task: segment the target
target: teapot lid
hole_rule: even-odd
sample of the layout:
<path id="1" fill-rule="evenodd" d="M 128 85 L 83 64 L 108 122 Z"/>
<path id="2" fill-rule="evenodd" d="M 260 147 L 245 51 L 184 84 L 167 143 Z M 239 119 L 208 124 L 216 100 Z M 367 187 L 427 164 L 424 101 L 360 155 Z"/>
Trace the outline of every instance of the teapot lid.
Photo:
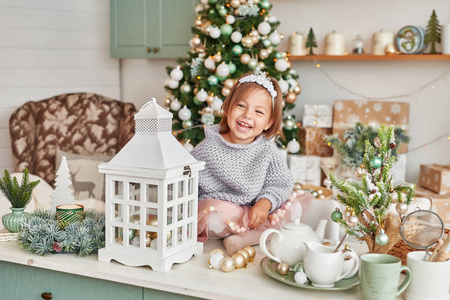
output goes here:
<path id="1" fill-rule="evenodd" d="M 301 223 L 300 220 L 300 218 L 294 218 L 294 222 L 283 225 L 282 227 L 287 230 L 298 231 L 304 231 L 311 230 L 311 228 L 309 225 Z"/>

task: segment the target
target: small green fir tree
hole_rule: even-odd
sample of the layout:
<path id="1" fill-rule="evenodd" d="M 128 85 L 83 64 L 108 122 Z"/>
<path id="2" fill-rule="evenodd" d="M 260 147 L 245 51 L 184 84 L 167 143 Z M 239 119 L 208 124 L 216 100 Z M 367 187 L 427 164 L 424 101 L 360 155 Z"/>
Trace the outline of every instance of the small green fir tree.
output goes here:
<path id="1" fill-rule="evenodd" d="M 308 47 L 310 52 L 309 53 L 310 55 L 314 55 L 313 50 L 313 48 L 317 48 L 317 44 L 316 39 L 312 28 L 311 26 L 308 34 L 306 43 L 306 47 Z"/>
<path id="2" fill-rule="evenodd" d="M 11 178 L 11 177 L 7 169 L 4 170 L 4 177 L 0 181 L 0 189 L 5 196 L 10 202 L 13 208 L 23 208 L 27 206 L 31 199 L 33 189 L 39 184 L 39 180 L 31 182 L 29 180 L 29 171 L 25 168 L 20 186 L 16 177 Z"/>
<path id="3" fill-rule="evenodd" d="M 424 43 L 431 43 L 430 55 L 431 54 L 436 54 L 435 43 L 441 43 L 441 27 L 439 24 L 435 10 L 433 10 L 432 14 L 428 23 L 425 36 Z"/>
<path id="4" fill-rule="evenodd" d="M 333 184 L 340 192 L 337 196 L 338 200 L 347 207 L 346 211 L 348 215 L 344 216 L 338 211 L 333 212 L 332 219 L 344 227 L 348 234 L 366 242 L 371 253 L 386 253 L 400 239 L 399 230 L 401 223 L 401 216 L 405 214 L 415 192 L 415 185 L 408 183 L 393 185 L 393 179 L 389 172 L 396 159 L 390 152 L 396 147 L 393 125 L 388 128 L 382 125 L 374 142 L 374 146 L 366 139 L 365 144 L 365 151 L 362 165 L 354 170 L 358 179 L 338 180 L 334 174 L 330 172 L 330 177 Z M 387 211 L 395 199 L 394 194 L 397 199 L 396 209 L 400 217 Z"/>

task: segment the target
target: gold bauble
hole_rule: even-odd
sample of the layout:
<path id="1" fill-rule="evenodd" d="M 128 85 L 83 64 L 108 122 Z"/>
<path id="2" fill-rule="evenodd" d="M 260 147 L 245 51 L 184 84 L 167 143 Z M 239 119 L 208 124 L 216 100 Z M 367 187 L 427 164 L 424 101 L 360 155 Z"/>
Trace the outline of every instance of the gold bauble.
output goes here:
<path id="1" fill-rule="evenodd" d="M 256 256 L 256 251 L 253 247 L 249 246 L 247 246 L 242 249 L 246 251 L 247 251 L 252 259 L 253 258 Z"/>
<path id="2" fill-rule="evenodd" d="M 242 254 L 245 258 L 247 264 L 249 262 L 251 257 L 250 256 L 249 252 L 245 250 L 242 249 L 236 252 Z"/>
<path id="3" fill-rule="evenodd" d="M 196 86 L 193 90 L 193 94 L 196 95 L 198 92 L 198 86 Z"/>
<path id="4" fill-rule="evenodd" d="M 294 191 L 301 190 L 302 190 L 302 184 L 298 182 L 295 182 L 294 185 L 294 189 L 293 189 Z"/>
<path id="5" fill-rule="evenodd" d="M 222 55 L 220 53 L 216 53 L 213 57 L 213 59 L 215 62 L 220 63 L 222 60 Z"/>
<path id="6" fill-rule="evenodd" d="M 240 0 L 231 0 L 231 1 L 230 3 L 233 8 L 238 8 L 240 5 Z"/>
<path id="7" fill-rule="evenodd" d="M 226 79 L 224 82 L 224 87 L 230 89 L 233 87 L 234 83 L 235 82 L 231 79 Z"/>
<path id="8" fill-rule="evenodd" d="M 253 37 L 255 37 L 253 36 L 259 37 L 259 33 L 258 30 L 254 29 L 252 29 L 249 35 Z"/>
<path id="9" fill-rule="evenodd" d="M 247 0 L 240 0 L 241 5 L 242 4 L 246 4 L 247 2 Z"/>
<path id="10" fill-rule="evenodd" d="M 215 249 L 210 252 L 210 256 L 213 256 L 215 254 L 222 254 L 220 255 L 225 256 L 224 251 L 222 249 L 218 248 Z"/>
<path id="11" fill-rule="evenodd" d="M 172 237 L 172 231 L 168 231 L 166 234 L 166 240 L 169 241 Z"/>
<path id="12" fill-rule="evenodd" d="M 208 104 L 212 104 L 214 102 L 215 98 L 213 94 L 209 94 L 211 95 L 208 95 L 206 100 Z"/>
<path id="13" fill-rule="evenodd" d="M 260 58 L 262 59 L 266 59 L 269 55 L 268 51 L 266 49 L 262 49 L 259 54 Z"/>
<path id="14" fill-rule="evenodd" d="M 384 51 L 386 55 L 393 55 L 397 54 L 397 52 L 394 45 L 392 43 L 388 43 L 385 47 L 385 50 Z"/>
<path id="15" fill-rule="evenodd" d="M 253 4 L 256 5 L 259 3 L 259 0 L 253 0 Z"/>
<path id="16" fill-rule="evenodd" d="M 197 36 L 195 37 L 193 37 L 192 40 L 192 45 L 194 45 L 194 47 L 198 47 L 202 45 L 201 39 Z"/>
<path id="17" fill-rule="evenodd" d="M 132 214 L 130 217 L 130 223 L 136 224 L 140 224 L 140 214 Z"/>
<path id="18" fill-rule="evenodd" d="M 226 257 L 221 260 L 220 265 L 221 270 L 228 273 L 228 272 L 232 272 L 235 268 L 235 264 L 234 260 L 230 257 Z"/>
<path id="19" fill-rule="evenodd" d="M 168 97 L 164 100 L 164 104 L 166 107 L 170 106 L 171 101 L 169 97 Z"/>
<path id="20" fill-rule="evenodd" d="M 223 117 L 223 113 L 222 109 L 218 111 L 214 111 L 214 116 L 219 117 L 219 118 Z"/>
<path id="21" fill-rule="evenodd" d="M 288 69 L 291 69 L 292 67 L 292 63 L 289 61 L 287 61 L 287 65 Z"/>
<path id="22" fill-rule="evenodd" d="M 283 98 L 282 103 L 282 108 L 285 108 L 286 104 L 285 100 Z"/>
<path id="23" fill-rule="evenodd" d="M 248 54 L 242 54 L 240 59 L 241 63 L 246 65 L 249 64 L 249 63 L 251 59 L 250 55 Z"/>
<path id="24" fill-rule="evenodd" d="M 283 275 L 287 275 L 289 272 L 289 265 L 286 263 L 281 263 L 279 264 L 277 269 L 279 274 Z"/>
<path id="25" fill-rule="evenodd" d="M 151 214 L 147 216 L 147 221 L 146 225 L 148 225 L 156 227 L 158 226 L 158 222 L 157 217 L 156 215 L 151 215 Z"/>
<path id="26" fill-rule="evenodd" d="M 241 43 L 244 47 L 249 48 L 251 48 L 253 46 L 253 42 L 251 37 L 250 36 L 246 36 L 242 38 Z"/>
<path id="27" fill-rule="evenodd" d="M 232 258 L 233 259 L 235 264 L 235 268 L 238 269 L 246 266 L 246 260 L 243 254 L 238 252 L 233 255 Z"/>
<path id="28" fill-rule="evenodd" d="M 253 36 L 251 37 L 252 43 L 252 45 L 257 44 L 259 42 L 259 38 L 257 36 Z"/>
<path id="29" fill-rule="evenodd" d="M 258 67 L 262 70 L 266 67 L 265 63 L 261 61 L 259 62 L 258 63 Z"/>
<path id="30" fill-rule="evenodd" d="M 297 85 L 293 90 L 295 94 L 299 95 L 300 94 L 302 90 L 300 85 Z"/>
<path id="31" fill-rule="evenodd" d="M 151 237 L 150 233 L 147 233 L 145 241 L 147 247 L 149 247 L 151 243 L 152 240 Z"/>
<path id="32" fill-rule="evenodd" d="M 157 232 L 148 232 L 147 235 L 149 237 L 153 240 L 157 238 Z"/>
<path id="33" fill-rule="evenodd" d="M 200 17 L 197 19 L 196 19 L 194 23 L 196 27 L 200 28 L 203 24 L 203 23 Z"/>
<path id="34" fill-rule="evenodd" d="M 291 104 L 295 102 L 297 97 L 297 94 L 294 92 L 289 92 L 286 96 L 285 98 L 286 102 Z"/>
<path id="35" fill-rule="evenodd" d="M 223 88 L 222 88 L 221 92 L 224 97 L 227 97 L 230 93 L 230 89 L 229 89 L 225 87 Z"/>

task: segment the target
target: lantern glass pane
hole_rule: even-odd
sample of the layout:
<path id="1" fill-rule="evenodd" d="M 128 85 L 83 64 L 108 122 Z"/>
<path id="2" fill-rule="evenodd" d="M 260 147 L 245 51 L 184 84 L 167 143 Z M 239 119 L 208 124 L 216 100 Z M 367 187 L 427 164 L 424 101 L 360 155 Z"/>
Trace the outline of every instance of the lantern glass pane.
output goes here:
<path id="1" fill-rule="evenodd" d="M 169 207 L 167 210 L 167 225 L 173 224 L 172 223 L 173 211 L 173 207 Z"/>
<path id="2" fill-rule="evenodd" d="M 192 238 L 192 231 L 193 225 L 192 223 L 188 223 L 187 226 L 187 240 L 191 240 Z"/>
<path id="3" fill-rule="evenodd" d="M 157 232 L 155 231 L 147 231 L 146 233 L 146 237 L 145 241 L 146 245 L 147 248 L 151 248 L 156 250 L 157 248 Z"/>
<path id="4" fill-rule="evenodd" d="M 137 210 L 133 212 L 132 213 L 130 208 L 129 223 L 132 224 L 140 225 L 140 214 L 139 210 Z"/>
<path id="5" fill-rule="evenodd" d="M 147 208 L 147 216 L 146 225 L 153 226 L 155 227 L 155 231 L 158 224 L 157 209 L 153 208 Z"/>
<path id="6" fill-rule="evenodd" d="M 190 200 L 188 203 L 188 217 L 192 217 L 193 215 L 193 207 L 194 203 L 193 200 Z"/>
<path id="7" fill-rule="evenodd" d="M 178 227 L 177 230 L 177 244 L 181 244 L 183 240 L 183 227 Z"/>
<path id="8" fill-rule="evenodd" d="M 131 224 L 131 217 L 134 215 L 139 215 L 140 213 L 140 206 L 130 205 L 129 208 L 129 219 Z"/>
<path id="9" fill-rule="evenodd" d="M 182 198 L 184 194 L 184 181 L 179 181 L 178 184 L 178 198 Z"/>
<path id="10" fill-rule="evenodd" d="M 188 195 L 192 195 L 194 192 L 194 178 L 190 178 L 188 181 Z"/>
<path id="11" fill-rule="evenodd" d="M 140 183 L 130 182 L 129 185 L 129 200 L 140 201 L 140 187 L 141 187 Z"/>
<path id="12" fill-rule="evenodd" d="M 123 222 L 123 214 L 122 205 L 120 204 L 115 203 L 114 206 L 115 221 L 122 222 Z"/>
<path id="13" fill-rule="evenodd" d="M 171 201 L 174 200 L 174 184 L 172 183 L 173 184 L 168 184 L 167 189 L 167 201 Z"/>
<path id="14" fill-rule="evenodd" d="M 177 218 L 178 222 L 179 221 L 183 219 L 184 207 L 184 203 L 182 203 L 178 205 Z"/>
<path id="15" fill-rule="evenodd" d="M 114 198 L 123 199 L 123 182 L 121 181 L 113 181 L 114 194 Z"/>
<path id="16" fill-rule="evenodd" d="M 122 230 L 124 229 L 121 227 L 113 227 L 114 237 L 114 242 L 118 244 L 123 245 Z"/>
<path id="17" fill-rule="evenodd" d="M 157 203 L 158 197 L 158 186 L 156 185 L 148 184 L 146 185 L 147 189 L 147 202 Z"/>

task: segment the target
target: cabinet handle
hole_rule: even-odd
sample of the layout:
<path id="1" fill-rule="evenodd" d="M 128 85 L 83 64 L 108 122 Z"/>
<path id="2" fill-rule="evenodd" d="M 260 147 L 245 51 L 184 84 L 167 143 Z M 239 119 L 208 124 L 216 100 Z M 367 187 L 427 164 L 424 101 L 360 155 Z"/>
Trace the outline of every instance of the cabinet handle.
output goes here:
<path id="1" fill-rule="evenodd" d="M 41 294 L 41 298 L 47 300 L 51 300 L 52 298 L 52 293 L 46 292 L 45 292 Z"/>
<path id="2" fill-rule="evenodd" d="M 159 49 L 156 47 L 154 47 L 153 50 L 154 53 L 157 53 Z"/>
<path id="3" fill-rule="evenodd" d="M 147 47 L 146 51 L 147 49 L 147 53 L 151 53 L 152 49 L 149 47 Z"/>

